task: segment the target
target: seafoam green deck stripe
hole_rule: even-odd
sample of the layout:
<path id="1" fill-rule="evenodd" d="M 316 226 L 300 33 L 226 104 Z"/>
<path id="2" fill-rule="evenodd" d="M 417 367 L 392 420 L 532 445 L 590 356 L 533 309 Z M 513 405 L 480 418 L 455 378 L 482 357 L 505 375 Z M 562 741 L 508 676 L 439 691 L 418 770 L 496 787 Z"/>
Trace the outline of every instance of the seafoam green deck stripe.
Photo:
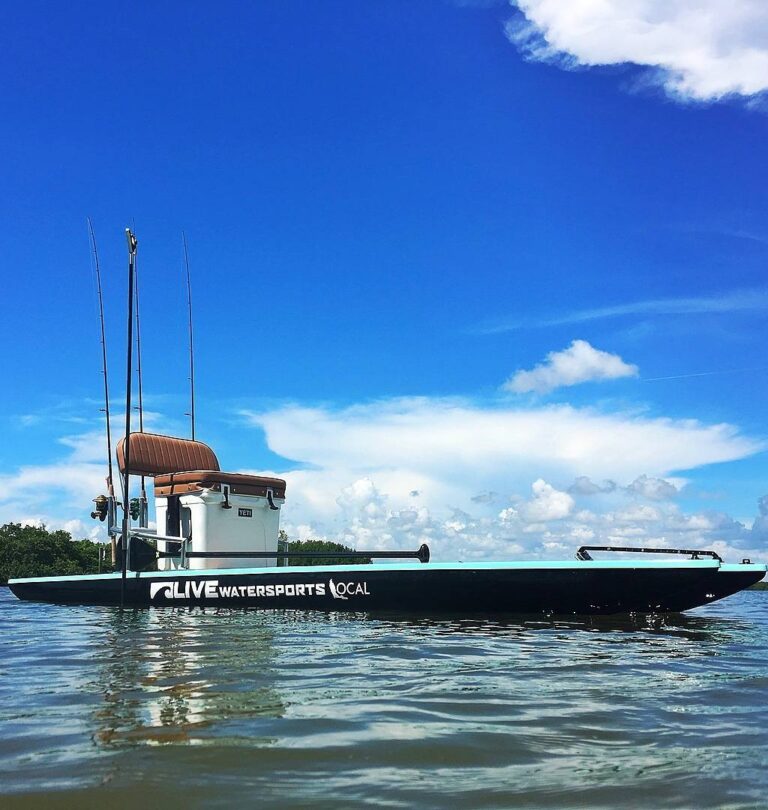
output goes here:
<path id="1" fill-rule="evenodd" d="M 182 570 L 151 572 L 129 572 L 128 577 L 134 579 L 201 577 L 241 575 L 328 573 L 370 573 L 403 571 L 427 573 L 433 571 L 468 570 L 557 570 L 570 569 L 575 571 L 601 569 L 615 570 L 682 569 L 721 569 L 725 571 L 766 571 L 766 564 L 721 564 L 715 560 L 660 560 L 652 561 L 636 559 L 622 560 L 558 561 L 481 562 L 469 563 L 455 562 L 420 564 L 416 563 L 361 565 L 307 566 L 214 569 L 202 570 Z M 8 582 L 91 581 L 108 580 L 121 577 L 120 572 L 103 574 L 12 579 Z"/>
<path id="2" fill-rule="evenodd" d="M 760 563 L 742 563 L 734 564 L 722 563 L 719 569 L 725 573 L 759 571 L 768 571 L 768 565 Z"/>

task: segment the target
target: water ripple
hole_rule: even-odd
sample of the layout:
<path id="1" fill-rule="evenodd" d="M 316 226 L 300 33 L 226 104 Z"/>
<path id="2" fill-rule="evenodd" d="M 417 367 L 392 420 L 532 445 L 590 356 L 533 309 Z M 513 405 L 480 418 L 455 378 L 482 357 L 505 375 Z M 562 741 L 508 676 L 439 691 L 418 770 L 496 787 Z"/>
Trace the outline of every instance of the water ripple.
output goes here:
<path id="1" fill-rule="evenodd" d="M 764 705 L 768 680 L 768 593 L 748 592 L 684 616 L 667 619 L 471 620 L 177 608 L 125 611 L 103 607 L 59 607 L 22 603 L 0 588 L 0 787 L 4 806 L 77 806 L 104 802 L 228 806 L 237 801 L 273 806 L 516 807 L 755 807 L 763 805 L 768 735 Z"/>

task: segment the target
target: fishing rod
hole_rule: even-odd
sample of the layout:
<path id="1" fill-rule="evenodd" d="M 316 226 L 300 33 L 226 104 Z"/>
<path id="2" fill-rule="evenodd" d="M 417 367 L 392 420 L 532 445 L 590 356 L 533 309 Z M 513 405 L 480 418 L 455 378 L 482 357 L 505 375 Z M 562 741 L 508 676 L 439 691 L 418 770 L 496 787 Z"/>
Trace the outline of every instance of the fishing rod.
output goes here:
<path id="1" fill-rule="evenodd" d="M 102 370 L 104 385 L 104 400 L 105 404 L 102 410 L 105 414 L 108 473 L 106 480 L 108 495 L 106 506 L 110 527 L 114 520 L 115 502 L 113 477 L 110 415 L 107 355 L 103 298 L 103 291 L 101 279 L 100 265 L 94 230 L 89 216 L 87 220 L 95 268 L 100 322 L 100 338 L 102 350 Z M 116 563 L 116 538 L 111 537 L 112 564 Z M 99 503 L 97 503 L 97 511 L 94 515 L 99 516 Z M 102 521 L 106 515 L 103 511 L 101 517 Z"/>
<path id="2" fill-rule="evenodd" d="M 134 409 L 138 410 L 139 422 L 139 432 L 144 433 L 143 404 L 143 386 L 141 340 L 140 319 L 139 284 L 138 260 L 134 256 L 134 288 L 136 341 L 137 383 L 138 406 Z M 145 477 L 143 474 L 140 479 L 140 497 L 138 507 L 139 526 L 147 527 L 148 509 L 148 502 L 145 484 Z"/>
<path id="3" fill-rule="evenodd" d="M 132 366 L 133 344 L 133 301 L 135 285 L 135 263 L 137 248 L 137 239 L 130 229 L 126 228 L 129 258 L 128 267 L 127 345 L 126 382 L 125 433 L 123 447 L 124 462 L 123 483 L 123 513 L 121 542 L 122 546 L 121 563 L 121 573 L 120 606 L 124 607 L 128 560 L 130 549 L 130 513 L 128 507 L 130 468 L 131 403 Z"/>
<path id="4" fill-rule="evenodd" d="M 188 307 L 189 356 L 189 367 L 190 397 L 191 403 L 190 412 L 186 414 L 191 417 L 191 438 L 195 441 L 195 397 L 194 374 L 194 357 L 193 334 L 191 282 L 188 253 L 186 237 L 184 231 L 182 231 L 182 237 L 186 276 Z"/>

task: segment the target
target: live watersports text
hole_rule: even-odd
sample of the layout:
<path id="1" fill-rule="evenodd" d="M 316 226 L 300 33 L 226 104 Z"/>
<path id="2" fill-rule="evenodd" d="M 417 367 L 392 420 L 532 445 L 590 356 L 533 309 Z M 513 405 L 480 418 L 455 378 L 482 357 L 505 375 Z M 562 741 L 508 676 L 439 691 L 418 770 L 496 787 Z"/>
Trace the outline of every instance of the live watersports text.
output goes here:
<path id="1" fill-rule="evenodd" d="M 367 582 L 344 582 L 334 583 L 332 579 L 328 584 L 324 583 L 297 583 L 262 585 L 223 585 L 217 580 L 189 580 L 185 581 L 150 583 L 150 600 L 159 597 L 166 599 L 201 599 L 246 598 L 303 597 L 323 596 L 327 595 L 329 587 L 331 596 L 336 599 L 346 599 L 350 596 L 370 596 Z"/>

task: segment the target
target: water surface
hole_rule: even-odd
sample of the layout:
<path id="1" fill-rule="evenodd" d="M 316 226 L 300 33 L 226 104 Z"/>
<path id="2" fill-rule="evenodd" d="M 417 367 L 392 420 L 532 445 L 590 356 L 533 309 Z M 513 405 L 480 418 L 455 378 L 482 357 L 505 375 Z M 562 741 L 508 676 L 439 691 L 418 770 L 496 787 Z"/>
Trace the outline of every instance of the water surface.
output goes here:
<path id="1" fill-rule="evenodd" d="M 0 804 L 5 807 L 228 807 L 232 806 L 535 807 L 765 807 L 768 790 L 768 592 L 752 591 L 662 622 L 636 619 L 470 621 L 202 608 L 157 608 L 120 612 L 118 608 L 53 606 L 20 602 L 0 587 Z"/>

